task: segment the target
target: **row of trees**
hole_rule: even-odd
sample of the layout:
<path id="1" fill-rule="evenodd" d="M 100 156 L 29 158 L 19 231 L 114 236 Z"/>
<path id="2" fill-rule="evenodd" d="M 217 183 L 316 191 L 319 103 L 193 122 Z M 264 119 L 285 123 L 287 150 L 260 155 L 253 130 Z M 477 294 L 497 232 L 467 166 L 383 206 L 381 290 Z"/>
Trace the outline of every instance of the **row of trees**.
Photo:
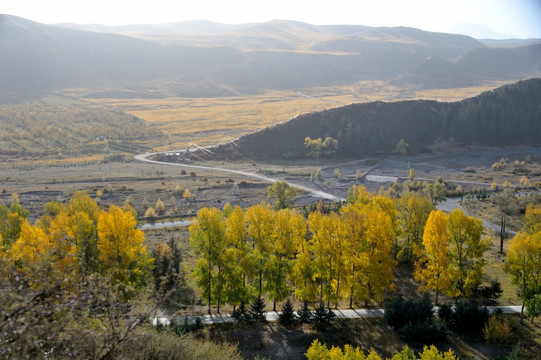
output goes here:
<path id="1" fill-rule="evenodd" d="M 308 360 L 316 360 L 329 359 L 336 360 L 381 360 L 381 358 L 373 348 L 367 355 L 359 348 L 349 345 L 345 345 L 343 349 L 333 346 L 329 349 L 325 344 L 321 344 L 316 338 L 313 342 L 305 354 Z M 425 346 L 422 351 L 416 356 L 413 350 L 406 346 L 398 353 L 393 356 L 390 360 L 456 360 L 457 358 L 452 350 L 450 349 L 446 352 L 440 352 L 436 346 L 432 345 L 430 347 Z"/>
<path id="2" fill-rule="evenodd" d="M 239 207 L 225 206 L 223 212 L 216 208 L 202 208 L 190 225 L 191 241 L 199 258 L 193 275 L 211 313 L 211 304 L 216 304 L 218 312 L 223 303 L 238 305 L 266 295 L 273 301 L 275 311 L 277 302 L 284 300 L 293 294 L 300 301 L 327 303 L 328 308 L 332 302 L 337 308 L 339 302 L 348 299 L 350 307 L 356 302 L 382 301 L 386 293 L 394 289 L 393 270 L 398 261 L 415 262 L 415 277 L 423 283 L 422 291 L 431 290 L 451 296 L 472 296 L 473 290 L 480 285 L 484 262 L 483 255 L 489 243 L 481 239 L 482 225 L 480 221 L 467 216 L 458 209 L 448 216 L 439 211 L 434 213 L 430 200 L 420 193 L 405 193 L 398 199 L 369 193 L 363 186 L 354 186 L 349 192 L 348 203 L 338 211 L 325 214 L 315 210 L 306 218 L 294 210 L 288 209 L 274 210 L 264 203 L 250 207 L 245 211 Z"/>

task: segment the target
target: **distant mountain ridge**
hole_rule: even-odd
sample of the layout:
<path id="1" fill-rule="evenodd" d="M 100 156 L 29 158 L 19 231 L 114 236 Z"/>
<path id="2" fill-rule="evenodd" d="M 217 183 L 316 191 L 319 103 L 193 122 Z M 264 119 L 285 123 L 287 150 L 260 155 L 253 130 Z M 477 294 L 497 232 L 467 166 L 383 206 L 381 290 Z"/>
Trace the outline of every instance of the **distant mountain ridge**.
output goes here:
<path id="1" fill-rule="evenodd" d="M 405 87 L 412 86 L 430 88 L 453 80 L 455 86 L 465 86 L 489 79 L 518 79 L 530 77 L 539 71 L 538 60 L 541 56 L 537 47 L 520 50 L 513 48 L 494 48 L 500 61 L 495 61 L 485 45 L 467 36 L 428 32 L 411 28 L 376 28 L 349 25 L 319 26 L 299 22 L 279 20 L 263 23 L 232 25 L 203 22 L 121 27 L 85 26 L 85 31 L 41 24 L 10 15 L 0 15 L 0 103 L 7 103 L 67 88 L 96 88 L 95 96 L 122 94 L 136 97 L 151 98 L 171 96 L 202 97 L 253 94 L 269 89 L 294 90 L 317 86 L 347 85 L 366 80 L 398 81 Z M 431 78 L 430 71 L 437 71 L 437 64 L 421 66 L 428 57 L 445 60 L 439 65 L 447 68 L 448 76 L 434 83 L 423 84 L 423 78 Z M 465 73 L 464 78 L 452 76 L 458 73 Z M 446 62 L 456 64 L 450 67 Z"/>
<path id="2" fill-rule="evenodd" d="M 225 158 L 243 156 L 250 159 L 282 159 L 303 158 L 307 156 L 307 151 L 304 146 L 304 137 L 319 138 L 332 137 L 338 140 L 338 150 L 335 156 L 342 158 L 357 158 L 369 156 L 391 154 L 401 138 L 409 144 L 408 150 L 413 153 L 428 151 L 439 144 L 453 143 L 459 146 L 477 145 L 488 146 L 529 145 L 541 145 L 541 78 L 535 78 L 509 85 L 457 102 L 441 102 L 425 100 L 415 100 L 392 102 L 374 102 L 349 105 L 320 112 L 301 115 L 287 122 L 242 137 L 235 141 L 236 147 L 226 144 L 218 147 L 213 151 L 215 157 L 221 156 Z"/>

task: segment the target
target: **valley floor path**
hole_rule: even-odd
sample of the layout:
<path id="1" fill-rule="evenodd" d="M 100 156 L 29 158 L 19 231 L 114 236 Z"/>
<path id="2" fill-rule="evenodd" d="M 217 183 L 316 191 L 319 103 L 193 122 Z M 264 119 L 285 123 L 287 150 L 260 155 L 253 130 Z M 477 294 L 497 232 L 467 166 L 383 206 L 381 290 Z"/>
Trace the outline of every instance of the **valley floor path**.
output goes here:
<path id="1" fill-rule="evenodd" d="M 136 160 L 149 163 L 164 165 L 176 166 L 197 169 L 209 170 L 225 172 L 249 177 L 273 183 L 279 180 L 281 180 L 265 176 L 250 172 L 230 169 L 218 167 L 214 167 L 198 165 L 191 165 L 183 163 L 176 163 L 152 160 L 151 161 L 148 157 L 158 154 L 156 153 L 146 153 L 134 156 Z M 289 185 L 298 189 L 305 191 L 318 198 L 334 201 L 344 201 L 345 199 L 335 195 L 303 185 L 293 183 L 286 181 Z"/>

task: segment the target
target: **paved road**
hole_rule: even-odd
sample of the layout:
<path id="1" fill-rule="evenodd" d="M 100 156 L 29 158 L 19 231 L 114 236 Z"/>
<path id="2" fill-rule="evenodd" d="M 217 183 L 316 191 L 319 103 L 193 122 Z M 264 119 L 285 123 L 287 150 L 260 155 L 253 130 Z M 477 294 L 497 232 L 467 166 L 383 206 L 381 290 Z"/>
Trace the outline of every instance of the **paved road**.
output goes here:
<path id="1" fill-rule="evenodd" d="M 384 309 L 344 309 L 340 310 L 332 310 L 334 313 L 337 319 L 368 318 L 380 318 L 384 316 Z M 211 315 L 206 315 L 200 316 L 203 324 L 226 323 L 234 322 L 235 321 L 230 314 L 215 314 Z M 488 308 L 490 312 L 494 312 L 499 308 L 506 314 L 521 313 L 521 306 L 489 306 Z M 270 322 L 279 320 L 278 319 L 280 312 L 266 312 L 266 319 Z M 170 319 L 166 317 L 160 317 L 152 319 L 153 326 L 158 323 L 165 324 L 169 324 Z M 196 316 L 189 316 L 188 321 L 194 323 Z M 184 317 L 177 317 L 177 321 L 183 321 Z M 434 307 L 435 313 L 440 308 Z"/>
<path id="2" fill-rule="evenodd" d="M 143 224 L 140 228 L 141 230 L 156 229 L 172 227 L 179 227 L 188 226 L 191 224 L 191 220 L 179 220 L 177 221 L 171 221 L 161 222 L 149 223 Z"/>
<path id="3" fill-rule="evenodd" d="M 251 172 L 242 171 L 223 168 L 198 165 L 193 165 L 152 160 L 148 159 L 149 156 L 155 155 L 158 153 L 147 153 L 143 154 L 135 155 L 135 159 L 139 161 L 156 164 L 192 168 L 225 172 L 249 177 L 272 183 L 281 180 L 264 176 Z M 289 185 L 296 188 L 307 192 L 318 198 L 334 201 L 345 201 L 345 199 L 322 191 L 299 184 L 288 182 Z M 172 153 L 181 152 L 180 149 Z"/>

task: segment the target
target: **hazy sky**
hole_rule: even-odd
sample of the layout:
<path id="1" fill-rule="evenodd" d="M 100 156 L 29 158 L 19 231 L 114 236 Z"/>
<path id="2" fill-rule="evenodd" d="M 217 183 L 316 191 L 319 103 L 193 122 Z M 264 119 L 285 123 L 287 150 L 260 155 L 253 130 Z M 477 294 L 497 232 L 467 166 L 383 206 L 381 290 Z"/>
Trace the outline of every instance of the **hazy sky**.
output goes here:
<path id="1" fill-rule="evenodd" d="M 294 20 L 317 24 L 356 24 L 372 26 L 409 26 L 431 31 L 444 31 L 458 23 L 484 24 L 496 32 L 503 34 L 513 34 L 521 38 L 541 37 L 541 0 L 338 0 L 175 0 L 0 0 L 0 13 L 15 15 L 48 24 L 69 22 L 73 23 L 114 25 L 129 24 L 150 24 L 202 19 L 232 24 L 269 21 L 275 19 Z"/>

